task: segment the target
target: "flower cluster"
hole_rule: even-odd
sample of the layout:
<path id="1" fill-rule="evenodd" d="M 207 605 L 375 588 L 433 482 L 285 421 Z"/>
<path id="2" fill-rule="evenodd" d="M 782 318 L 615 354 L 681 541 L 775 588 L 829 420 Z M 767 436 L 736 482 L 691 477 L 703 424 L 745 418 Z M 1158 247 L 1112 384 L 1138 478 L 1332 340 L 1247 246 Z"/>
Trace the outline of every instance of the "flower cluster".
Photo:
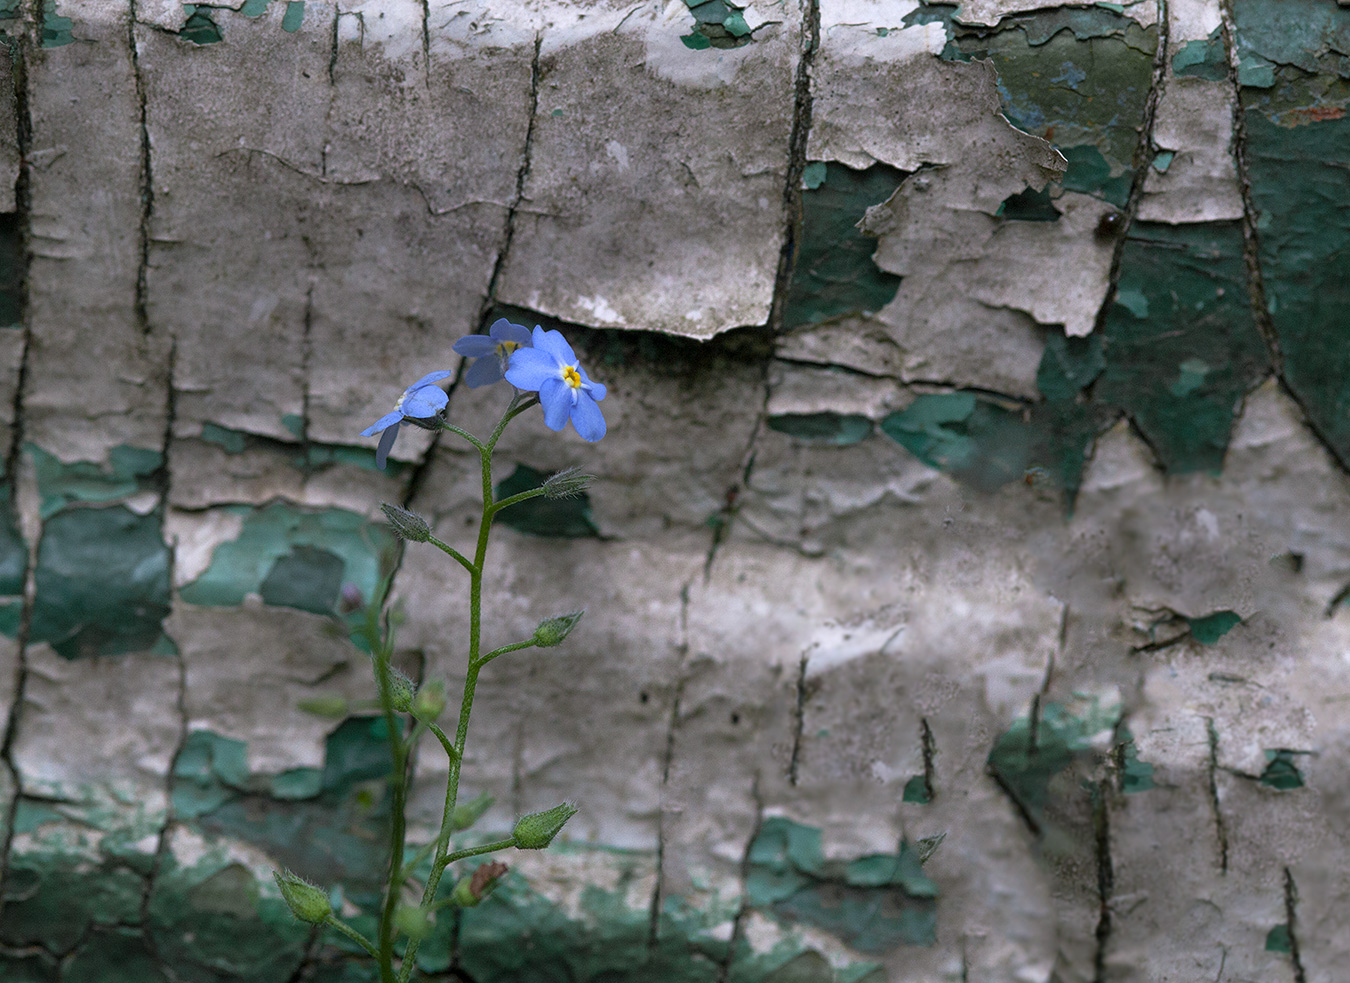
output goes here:
<path id="1" fill-rule="evenodd" d="M 607 396 L 606 386 L 590 379 L 560 331 L 535 326 L 533 332 L 502 317 L 492 324 L 487 335 L 467 335 L 453 345 L 453 351 L 473 361 L 462 377 L 469 388 L 479 388 L 505 380 L 518 390 L 537 393 L 547 427 L 555 431 L 563 430 L 569 420 L 580 437 L 589 442 L 599 441 L 606 433 L 606 424 L 598 403 Z M 377 465 L 383 470 L 401 425 L 407 423 L 432 428 L 449 401 L 446 392 L 436 384 L 454 374 L 448 370 L 428 374 L 406 389 L 393 410 L 361 433 L 362 437 L 382 434 L 377 447 Z"/>

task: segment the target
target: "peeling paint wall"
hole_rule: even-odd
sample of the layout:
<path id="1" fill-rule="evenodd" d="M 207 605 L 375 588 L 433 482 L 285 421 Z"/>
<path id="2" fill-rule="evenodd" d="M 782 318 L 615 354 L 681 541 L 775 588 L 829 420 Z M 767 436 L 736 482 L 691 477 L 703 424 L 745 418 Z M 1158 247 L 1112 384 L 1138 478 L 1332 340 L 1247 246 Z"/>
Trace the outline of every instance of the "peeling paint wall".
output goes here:
<path id="1" fill-rule="evenodd" d="M 0 0 L 0 964 L 13 983 L 361 983 L 374 977 L 345 939 L 311 935 L 291 920 L 267 873 L 283 864 L 327 886 L 358 925 L 379 891 L 386 755 L 383 722 L 361 711 L 337 722 L 300 712 L 302 700 L 369 697 L 365 657 L 333 630 L 343 584 L 371 593 L 393 549 L 376 504 L 405 502 L 454 542 L 475 514 L 476 460 L 450 441 L 407 431 L 384 472 L 358 434 L 419 373 L 459 366 L 450 343 L 499 317 L 564 329 L 609 393 L 606 440 L 591 446 L 525 418 L 501 441 L 497 479 L 508 492 L 573 463 L 600 477 L 584 499 L 511 513 L 496 532 L 484 597 L 490 636 L 509 640 L 557 610 L 589 609 L 567 648 L 496 661 L 481 680 L 464 786 L 493 797 L 485 832 L 567 796 L 581 805 L 562 849 L 521 857 L 489 903 L 438 923 L 417 958 L 431 979 L 790 983 L 1338 980 L 1350 962 L 1350 609 L 1350 217 L 1350 9 L 1329 0 L 1141 0 L 1131 3 L 885 0 Z M 458 679 L 465 650 L 458 570 L 414 549 L 398 558 L 393 589 L 408 612 L 398 659 L 412 675 Z M 424 835 L 438 819 L 444 766 L 430 753 L 417 762 L 413 823 Z M 471 432 L 491 425 L 502 394 L 450 385 L 450 415 Z"/>

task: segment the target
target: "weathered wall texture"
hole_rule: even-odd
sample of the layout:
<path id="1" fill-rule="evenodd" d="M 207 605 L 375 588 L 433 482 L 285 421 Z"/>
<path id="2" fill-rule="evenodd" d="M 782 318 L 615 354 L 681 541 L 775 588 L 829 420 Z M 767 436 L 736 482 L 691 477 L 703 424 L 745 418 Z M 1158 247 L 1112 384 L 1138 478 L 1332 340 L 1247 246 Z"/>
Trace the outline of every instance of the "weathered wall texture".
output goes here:
<path id="1" fill-rule="evenodd" d="M 494 662 L 480 688 L 466 784 L 497 796 L 486 829 L 569 796 L 581 804 L 566 849 L 515 859 L 508 886 L 460 920 L 444 918 L 418 959 L 438 979 L 777 983 L 915 981 L 1334 981 L 1350 967 L 1350 335 L 1350 11 L 1329 0 L 1171 0 L 1043 6 L 1033 1 L 661 0 L 0 0 L 0 422 L 6 448 L 0 531 L 1 978 L 12 983 L 358 983 L 370 976 L 341 946 L 292 925 L 265 876 L 278 863 L 338 888 L 355 916 L 380 876 L 382 724 L 302 715 L 302 698 L 370 693 L 364 659 L 329 628 L 341 584 L 372 590 L 388 540 L 377 502 L 407 502 L 457 542 L 473 512 L 477 470 L 458 445 L 406 431 L 385 473 L 357 433 L 423 372 L 456 366 L 450 343 L 501 315 L 565 329 L 609 394 L 603 443 L 550 434 L 532 413 L 503 441 L 502 479 L 580 463 L 601 478 L 584 503 L 513 515 L 496 535 L 487 601 L 489 638 L 506 642 L 571 606 L 590 610 L 568 647 Z M 465 646 L 459 569 L 412 549 L 396 572 L 405 660 L 416 672 L 458 680 Z M 450 415 L 473 430 L 495 417 L 505 394 L 451 386 Z M 420 763 L 418 817 L 439 815 L 437 760 Z"/>

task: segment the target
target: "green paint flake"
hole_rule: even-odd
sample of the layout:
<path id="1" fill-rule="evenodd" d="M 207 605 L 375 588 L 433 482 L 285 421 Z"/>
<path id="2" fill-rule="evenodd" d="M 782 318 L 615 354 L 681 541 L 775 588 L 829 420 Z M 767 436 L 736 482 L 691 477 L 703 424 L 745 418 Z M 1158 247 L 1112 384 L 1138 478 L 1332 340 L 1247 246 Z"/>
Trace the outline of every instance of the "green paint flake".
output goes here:
<path id="1" fill-rule="evenodd" d="M 1259 59 L 1267 64 L 1296 67 L 1301 73 L 1331 75 L 1350 78 L 1350 10 L 1319 0 L 1244 0 L 1234 6 L 1236 46 L 1241 60 Z"/>
<path id="2" fill-rule="evenodd" d="M 303 21 L 305 9 L 305 0 L 288 0 L 281 24 L 282 30 L 293 34 L 299 30 Z"/>
<path id="3" fill-rule="evenodd" d="M 9 857 L 3 909 L 0 913 L 0 942 L 13 947 L 41 946 L 60 953 L 71 949 L 95 926 L 138 923 L 144 884 L 143 877 L 116 858 L 107 857 L 91 861 L 84 853 L 76 854 L 53 848 L 15 850 Z"/>
<path id="4" fill-rule="evenodd" d="M 239 12 L 244 16 L 254 18 L 261 16 L 265 13 L 271 0 L 245 0 Z"/>
<path id="5" fill-rule="evenodd" d="M 551 116 L 555 118 L 559 118 L 565 115 L 563 110 L 561 108 L 552 110 Z"/>
<path id="6" fill-rule="evenodd" d="M 1156 787 L 1153 780 L 1154 766 L 1139 759 L 1135 742 L 1127 728 L 1122 727 L 1120 731 L 1122 743 L 1118 745 L 1117 772 L 1118 784 L 1121 791 L 1127 794 L 1141 793 Z"/>
<path id="7" fill-rule="evenodd" d="M 27 264 L 23 232 L 17 213 L 0 213 L 0 330 L 22 328 L 24 294 L 24 283 Z"/>
<path id="8" fill-rule="evenodd" d="M 1177 226 L 1136 222 L 1122 251 L 1120 287 L 1129 299 L 1142 294 L 1148 313 L 1147 320 L 1138 318 L 1139 301 L 1116 302 L 1108 309 L 1102 333 L 1106 367 L 1094 389 L 1093 400 L 1124 410 L 1135 422 L 1168 472 L 1220 471 L 1235 415 L 1243 398 L 1269 372 L 1267 348 L 1252 317 L 1247 294 L 1243 236 L 1238 222 L 1219 222 Z"/>
<path id="9" fill-rule="evenodd" d="M 988 767 L 1001 786 L 1027 815 L 1040 822 L 1051 797 L 1053 781 L 1078 758 L 1091 752 L 1094 736 L 1113 729 L 1119 720 L 1122 707 L 1117 703 L 1104 705 L 1096 698 L 1087 698 L 1072 707 L 1051 701 L 1040 707 L 1040 717 L 1034 735 L 1029 718 L 1019 718 L 995 742 L 988 759 Z"/>
<path id="10" fill-rule="evenodd" d="M 10 983 L 59 983 L 59 969 L 55 958 L 44 953 L 36 953 L 24 955 L 15 955 L 0 953 L 0 978 Z"/>
<path id="11" fill-rule="evenodd" d="M 821 161 L 813 161 L 806 164 L 803 169 L 802 178 L 803 187 L 808 190 L 817 190 L 825 181 L 828 174 L 826 163 Z"/>
<path id="12" fill-rule="evenodd" d="M 61 978 L 63 983 L 170 983 L 170 977 L 163 972 L 154 953 L 148 946 L 142 933 L 137 929 L 122 928 L 96 933 L 65 963 Z"/>
<path id="13" fill-rule="evenodd" d="M 1222 27 L 1216 27 L 1206 39 L 1195 39 L 1184 42 L 1172 57 L 1172 70 L 1174 75 L 1196 77 L 1211 81 L 1227 81 L 1229 68 L 1227 55 L 1222 37 Z"/>
<path id="14" fill-rule="evenodd" d="M 70 18 L 59 15 L 56 0 L 44 0 L 42 9 L 43 13 L 41 47 L 46 48 L 55 48 L 74 43 L 73 30 L 73 23 Z"/>
<path id="15" fill-rule="evenodd" d="M 217 25 L 208 12 L 211 8 L 204 6 L 183 5 L 187 17 L 178 35 L 188 41 L 200 46 L 216 43 L 222 40 L 222 36 Z"/>
<path id="16" fill-rule="evenodd" d="M 1302 773 L 1297 766 L 1296 757 L 1309 754 L 1310 752 L 1285 749 L 1266 749 L 1264 753 L 1268 764 L 1258 779 L 1261 784 L 1282 791 L 1295 790 L 1305 785 Z"/>
<path id="17" fill-rule="evenodd" d="M 20 797 L 15 804 L 11 829 L 14 834 L 20 835 L 30 833 L 46 824 L 63 821 L 65 817 L 55 809 L 41 802 Z"/>
<path id="18" fill-rule="evenodd" d="M 1132 162 L 1152 77 L 1152 64 L 1157 45 L 1157 27 L 1141 28 L 1132 18 L 1101 8 L 1062 8 L 1004 17 L 996 30 L 951 24 L 952 49 L 964 58 L 990 59 L 999 73 L 998 87 L 1006 116 L 1019 128 L 1049 140 L 1065 155 L 1069 165 L 1062 184 L 1067 189 L 1092 194 L 1123 207 L 1132 181 Z"/>
<path id="19" fill-rule="evenodd" d="M 881 430 L 929 466 L 945 471 L 978 490 L 991 491 L 1009 482 L 1023 477 L 1031 463 L 1031 430 L 1023 424 L 1022 415 L 969 392 L 920 396 L 906 409 L 889 415 L 880 422 Z"/>
<path id="20" fill-rule="evenodd" d="M 1288 924 L 1282 923 L 1271 928 L 1266 937 L 1264 951 L 1288 954 L 1292 952 L 1292 939 Z"/>
<path id="21" fill-rule="evenodd" d="M 1214 644 L 1234 627 L 1241 623 L 1241 617 L 1233 611 L 1222 610 L 1197 618 L 1186 618 L 1192 637 L 1201 644 L 1210 645 Z"/>
<path id="22" fill-rule="evenodd" d="M 38 515 L 45 520 L 70 505 L 78 502 L 103 503 L 121 500 L 156 487 L 158 473 L 163 464 L 163 455 L 157 450 L 120 445 L 110 450 L 107 464 L 82 461 L 66 463 L 30 442 L 24 447 L 32 460 L 41 498 Z"/>
<path id="23" fill-rule="evenodd" d="M 682 35 L 680 39 L 685 46 L 692 50 L 705 50 L 712 46 L 710 41 L 706 36 L 701 33 L 693 33 L 695 34 Z"/>
<path id="24" fill-rule="evenodd" d="M 330 611 L 338 593 L 332 587 L 338 559 L 342 565 L 336 583 L 354 582 L 366 596 L 372 596 L 378 577 L 380 555 L 393 546 L 392 536 L 382 524 L 371 524 L 361 515 L 342 509 L 307 510 L 281 501 L 261 508 L 236 507 L 245 517 L 238 539 L 217 545 L 208 568 L 179 593 L 186 602 L 207 606 L 236 606 L 250 593 L 262 592 L 264 601 L 314 611 Z"/>
<path id="25" fill-rule="evenodd" d="M 1061 219 L 1061 213 L 1055 206 L 1048 186 L 1040 191 L 1030 188 L 1010 196 L 1003 201 L 996 212 L 996 216 L 1008 221 L 1053 222 Z"/>
<path id="26" fill-rule="evenodd" d="M 170 602 L 169 550 L 161 535 L 162 514 L 158 511 L 142 516 L 120 506 L 104 508 L 68 508 L 46 520 L 37 554 L 36 587 L 30 638 L 47 642 L 66 659 L 147 651 L 162 637 L 162 620 L 168 615 Z"/>
<path id="27" fill-rule="evenodd" d="M 552 500 L 542 497 L 529 500 L 510 507 L 499 514 L 496 521 L 519 532 L 536 536 L 554 538 L 582 538 L 597 537 L 599 533 L 591 518 L 590 496 L 585 492 L 573 498 Z M 519 463 L 512 474 L 496 486 L 495 493 L 498 500 L 542 486 L 549 474 Z"/>
<path id="28" fill-rule="evenodd" d="M 928 782 L 924 775 L 915 775 L 906 782 L 902 795 L 902 801 L 907 803 L 928 804 L 931 800 L 931 796 Z"/>
<path id="29" fill-rule="evenodd" d="M 1242 94 L 1247 130 L 1247 154 L 1253 204 L 1260 216 L 1260 263 L 1269 310 L 1283 356 L 1284 378 L 1316 430 L 1342 462 L 1350 461 L 1350 342 L 1345 331 L 1345 312 L 1350 306 L 1350 210 L 1327 206 L 1350 197 L 1350 82 L 1340 78 L 1309 76 L 1294 68 L 1281 68 L 1270 89 L 1245 89 Z M 1350 23 L 1350 9 L 1335 12 L 1338 20 Z M 1290 32 L 1301 35 L 1302 28 L 1291 23 Z"/>
<path id="30" fill-rule="evenodd" d="M 855 227 L 869 208 L 890 198 L 907 174 L 880 162 L 859 172 L 836 162 L 812 162 L 806 166 L 817 186 L 802 193 L 802 221 L 800 242 L 784 305 L 785 327 L 822 323 L 843 314 L 880 310 L 895 296 L 901 278 L 879 269 L 872 258 L 876 244 Z"/>
<path id="31" fill-rule="evenodd" d="M 303 416 L 296 414 L 285 414 L 280 419 L 281 424 L 289 431 L 296 440 L 301 441 L 305 440 L 306 425 Z"/>
<path id="32" fill-rule="evenodd" d="M 1169 168 L 1175 157 L 1175 152 L 1169 150 L 1156 153 L 1151 163 L 1154 170 L 1160 173 L 1165 173 Z"/>
<path id="33" fill-rule="evenodd" d="M 747 855 L 746 893 L 752 904 L 790 922 L 798 922 L 826 930 L 860 953 L 879 954 L 903 945 L 931 945 L 935 941 L 937 887 L 923 871 L 916 851 L 906 843 L 897 855 L 873 855 L 845 863 L 824 861 L 819 830 L 779 817 L 766 819 Z"/>
<path id="34" fill-rule="evenodd" d="M 770 429 L 804 441 L 840 446 L 852 445 L 863 441 L 871 434 L 873 425 L 868 417 L 856 414 L 842 414 L 831 412 L 782 414 L 768 417 L 767 423 Z"/>
<path id="35" fill-rule="evenodd" d="M 1149 312 L 1148 298 L 1142 290 L 1136 287 L 1131 287 L 1123 289 L 1118 289 L 1114 301 L 1127 309 L 1135 317 L 1142 320 L 1147 319 Z"/>
<path id="36" fill-rule="evenodd" d="M 695 21 L 695 33 L 682 37 L 687 47 L 698 51 L 711 47 L 722 48 L 734 48 L 748 43 L 752 40 L 751 31 L 743 16 L 743 7 L 726 0 L 684 0 Z"/>
<path id="37" fill-rule="evenodd" d="M 3 596 L 15 597 L 23 592 L 25 574 L 28 562 L 28 549 L 19 528 L 13 504 L 13 488 L 8 485 L 0 485 L 0 632 L 4 633 L 4 627 L 8 620 L 7 610 L 16 603 L 4 601 Z"/>

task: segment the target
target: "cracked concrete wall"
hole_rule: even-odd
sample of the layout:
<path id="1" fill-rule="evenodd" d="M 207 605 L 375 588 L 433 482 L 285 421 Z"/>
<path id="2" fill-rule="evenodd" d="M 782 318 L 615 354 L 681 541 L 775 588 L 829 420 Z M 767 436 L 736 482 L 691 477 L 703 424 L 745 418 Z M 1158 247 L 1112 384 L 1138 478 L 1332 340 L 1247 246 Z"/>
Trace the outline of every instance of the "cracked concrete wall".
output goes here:
<path id="1" fill-rule="evenodd" d="M 589 609 L 566 648 L 496 661 L 481 680 L 464 785 L 495 797 L 484 831 L 567 796 L 581 805 L 563 849 L 515 858 L 508 883 L 484 906 L 440 922 L 418 955 L 424 973 L 441 980 L 930 981 L 1335 980 L 1350 957 L 1350 770 L 1350 345 L 1344 336 L 1350 179 L 1350 11 L 1328 0 L 1165 0 L 1056 6 L 1016 0 L 649 0 L 0 0 L 0 418 L 6 451 L 0 513 L 0 978 L 12 982 L 371 980 L 345 943 L 293 925 L 267 875 L 281 864 L 335 889 L 358 922 L 381 878 L 383 722 L 358 712 L 338 722 L 299 712 L 301 700 L 370 693 L 363 657 L 331 630 L 341 586 L 373 590 L 391 543 L 375 505 L 405 502 L 456 543 L 473 517 L 479 475 L 460 445 L 407 431 L 384 472 L 358 434 L 418 374 L 459 365 L 450 343 L 499 317 L 563 328 L 610 394 L 602 443 L 547 433 L 532 413 L 503 438 L 497 476 L 509 486 L 578 462 L 601 479 L 571 506 L 509 514 L 495 535 L 485 595 L 490 638 L 516 638 L 556 610 Z M 457 569 L 408 549 L 393 584 L 408 613 L 398 657 L 413 674 L 457 680 L 465 647 Z M 450 415 L 471 431 L 491 425 L 503 394 L 450 384 Z M 438 815 L 442 765 L 429 753 L 418 761 L 413 826 L 425 833 Z"/>

